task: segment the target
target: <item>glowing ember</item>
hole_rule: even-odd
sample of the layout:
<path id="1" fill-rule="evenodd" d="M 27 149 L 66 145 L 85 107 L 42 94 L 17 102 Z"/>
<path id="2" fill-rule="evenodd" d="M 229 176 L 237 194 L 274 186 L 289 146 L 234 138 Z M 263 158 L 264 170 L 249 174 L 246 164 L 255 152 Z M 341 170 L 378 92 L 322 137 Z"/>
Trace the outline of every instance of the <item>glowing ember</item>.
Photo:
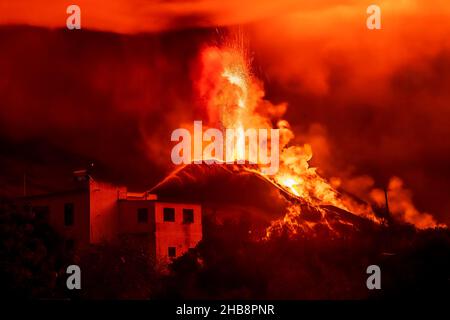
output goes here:
<path id="1" fill-rule="evenodd" d="M 232 84 L 234 84 L 238 86 L 242 91 L 237 101 L 237 105 L 241 108 L 245 108 L 245 106 L 247 98 L 247 86 L 245 81 L 243 77 L 238 74 L 234 74 L 232 73 L 228 70 L 224 70 L 222 74 L 222 76 L 226 78 Z"/>
<path id="2" fill-rule="evenodd" d="M 299 185 L 297 184 L 299 183 L 292 178 L 287 177 L 289 178 L 279 178 L 277 179 L 282 186 L 286 186 L 291 192 L 297 196 L 301 196 L 300 195 L 296 189 L 295 186 Z"/>

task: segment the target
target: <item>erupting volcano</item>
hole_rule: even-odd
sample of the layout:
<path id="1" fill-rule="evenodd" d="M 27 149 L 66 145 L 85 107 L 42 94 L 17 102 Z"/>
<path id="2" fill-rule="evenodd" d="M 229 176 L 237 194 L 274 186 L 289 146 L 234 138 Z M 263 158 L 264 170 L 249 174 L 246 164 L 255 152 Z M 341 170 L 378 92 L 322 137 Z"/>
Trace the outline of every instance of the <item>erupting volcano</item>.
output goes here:
<path id="1" fill-rule="evenodd" d="M 344 212 L 346 217 L 356 216 L 376 225 L 387 223 L 386 217 L 381 217 L 374 212 L 374 206 L 339 189 L 324 178 L 309 163 L 313 156 L 313 150 L 309 144 L 297 145 L 293 143 L 295 135 L 288 121 L 283 117 L 287 109 L 287 103 L 274 104 L 266 99 L 263 84 L 252 72 L 249 54 L 242 41 L 231 41 L 228 45 L 204 47 L 199 58 L 199 70 L 195 85 L 204 126 L 211 128 L 235 129 L 237 133 L 236 146 L 244 146 L 234 149 L 233 158 L 238 164 L 230 164 L 213 157 L 206 163 L 221 167 L 233 175 L 252 175 L 267 183 L 278 191 L 289 203 L 282 217 L 272 220 L 266 230 L 266 238 L 285 232 L 291 235 L 302 233 L 316 234 L 316 229 L 326 229 L 337 236 L 339 232 L 332 221 L 339 221 L 340 225 L 353 226 L 352 219 L 341 218 Z M 261 157 L 244 132 L 249 129 L 275 129 L 279 130 L 279 169 L 274 175 L 267 174 L 262 170 Z M 193 159 L 193 163 L 179 167 L 155 187 L 152 191 L 160 192 L 173 182 L 184 184 L 194 183 L 199 180 L 198 175 L 218 174 L 216 169 L 210 169 L 204 165 L 198 170 L 191 168 L 202 163 L 202 159 Z M 399 220 L 412 223 L 420 229 L 438 226 L 430 214 L 414 212 L 412 222 L 405 213 Z M 372 192 L 379 199 L 380 190 L 373 190 Z M 378 206 L 384 207 L 384 203 L 377 202 Z M 268 143 L 269 150 L 272 145 Z"/>

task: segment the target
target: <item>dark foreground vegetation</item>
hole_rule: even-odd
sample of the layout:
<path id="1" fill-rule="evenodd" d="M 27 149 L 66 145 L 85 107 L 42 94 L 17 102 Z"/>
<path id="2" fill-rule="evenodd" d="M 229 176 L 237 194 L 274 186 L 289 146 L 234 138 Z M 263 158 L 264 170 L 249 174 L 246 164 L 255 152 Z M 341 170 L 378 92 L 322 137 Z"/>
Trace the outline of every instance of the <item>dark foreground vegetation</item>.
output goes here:
<path id="1" fill-rule="evenodd" d="M 450 232 L 446 229 L 419 231 L 407 226 L 393 226 L 353 232 L 337 237 L 309 237 L 301 234 L 293 238 L 283 234 L 269 241 L 253 241 L 246 220 L 222 221 L 220 224 L 204 219 L 204 239 L 197 248 L 174 261 L 166 272 L 158 271 L 144 250 L 123 246 L 94 246 L 81 252 L 73 253 L 64 248 L 64 243 L 49 226 L 36 220 L 33 216 L 4 201 L 0 206 L 0 277 L 3 297 L 24 299 L 153 299 L 194 298 L 217 299 L 344 299 L 367 298 L 372 299 L 450 297 Z M 82 290 L 66 290 L 66 267 L 70 264 L 79 264 L 82 271 Z M 380 266 L 382 290 L 367 290 L 366 285 L 366 267 L 373 264 Z"/>

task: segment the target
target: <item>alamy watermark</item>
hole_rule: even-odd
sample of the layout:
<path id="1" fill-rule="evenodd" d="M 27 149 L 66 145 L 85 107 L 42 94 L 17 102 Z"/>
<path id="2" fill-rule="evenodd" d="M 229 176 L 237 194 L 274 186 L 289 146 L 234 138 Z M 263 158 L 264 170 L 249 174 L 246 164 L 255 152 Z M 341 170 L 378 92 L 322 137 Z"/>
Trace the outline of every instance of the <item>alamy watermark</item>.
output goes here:
<path id="1" fill-rule="evenodd" d="M 81 288 L 81 270 L 79 266 L 77 265 L 69 265 L 66 270 L 66 273 L 69 275 L 66 281 L 66 285 L 69 290 L 73 290 L 75 289 L 80 290 Z"/>
<path id="2" fill-rule="evenodd" d="M 70 15 L 66 18 L 66 26 L 69 30 L 73 30 L 75 29 L 80 30 L 81 28 L 81 10 L 79 6 L 74 4 L 67 6 L 66 13 Z"/>
<path id="3" fill-rule="evenodd" d="M 379 266 L 377 265 L 371 265 L 367 267 L 366 272 L 366 273 L 370 275 L 367 279 L 366 281 L 366 285 L 369 290 L 373 290 L 375 289 L 380 290 L 381 288 L 381 270 Z"/>
<path id="4" fill-rule="evenodd" d="M 369 15 L 366 21 L 366 25 L 369 30 L 377 30 L 381 29 L 381 8 L 377 5 L 373 4 L 367 7 L 366 13 Z"/>
<path id="5" fill-rule="evenodd" d="M 214 128 L 208 128 L 203 133 L 203 126 L 202 121 L 194 121 L 193 126 L 193 136 L 188 129 L 182 128 L 175 129 L 171 135 L 171 141 L 179 141 L 172 149 L 171 156 L 172 162 L 177 165 L 194 163 L 199 164 L 204 163 L 209 165 L 214 163 L 239 164 L 243 164 L 247 163 L 260 165 L 263 174 L 272 175 L 277 173 L 279 168 L 279 129 L 269 129 L 265 128 L 255 129 L 231 128 L 225 129 L 225 136 L 221 130 Z M 204 142 L 209 143 L 204 147 Z"/>

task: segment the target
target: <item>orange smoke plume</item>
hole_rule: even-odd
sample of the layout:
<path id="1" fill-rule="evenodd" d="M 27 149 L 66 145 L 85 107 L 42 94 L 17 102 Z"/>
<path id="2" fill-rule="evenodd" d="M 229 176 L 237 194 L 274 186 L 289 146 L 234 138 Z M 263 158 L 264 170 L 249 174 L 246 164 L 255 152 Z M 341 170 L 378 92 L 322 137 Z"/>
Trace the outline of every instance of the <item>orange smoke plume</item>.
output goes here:
<path id="1" fill-rule="evenodd" d="M 274 175 L 265 175 L 258 166 L 247 167 L 246 170 L 260 176 L 302 203 L 315 208 L 318 212 L 322 212 L 322 206 L 329 205 L 378 221 L 368 205 L 357 204 L 349 198 L 341 194 L 325 179 L 318 174 L 316 168 L 310 166 L 309 162 L 313 156 L 312 147 L 308 144 L 301 146 L 291 144 L 295 135 L 288 122 L 281 118 L 286 110 L 286 104 L 275 105 L 264 98 L 265 93 L 261 82 L 251 73 L 249 59 L 243 48 L 239 46 L 228 45 L 223 47 L 206 47 L 201 54 L 201 70 L 197 85 L 198 92 L 207 111 L 209 125 L 224 128 L 240 128 L 247 129 L 270 128 L 274 126 L 280 130 L 280 162 L 279 171 Z M 294 203 L 281 222 L 293 230 L 298 228 L 298 218 L 302 213 L 301 207 Z M 281 223 L 277 220 L 276 225 Z"/>
<path id="2" fill-rule="evenodd" d="M 389 209 L 394 218 L 400 221 L 404 221 L 413 225 L 418 229 L 422 229 L 438 227 L 444 227 L 444 225 L 437 224 L 432 215 L 426 212 L 420 212 L 414 205 L 412 201 L 412 195 L 411 191 L 405 188 L 401 179 L 397 177 L 391 177 L 388 188 L 389 200 Z M 373 189 L 370 194 L 371 197 L 376 204 L 383 207 L 385 200 L 385 195 L 383 190 L 379 189 Z"/>

